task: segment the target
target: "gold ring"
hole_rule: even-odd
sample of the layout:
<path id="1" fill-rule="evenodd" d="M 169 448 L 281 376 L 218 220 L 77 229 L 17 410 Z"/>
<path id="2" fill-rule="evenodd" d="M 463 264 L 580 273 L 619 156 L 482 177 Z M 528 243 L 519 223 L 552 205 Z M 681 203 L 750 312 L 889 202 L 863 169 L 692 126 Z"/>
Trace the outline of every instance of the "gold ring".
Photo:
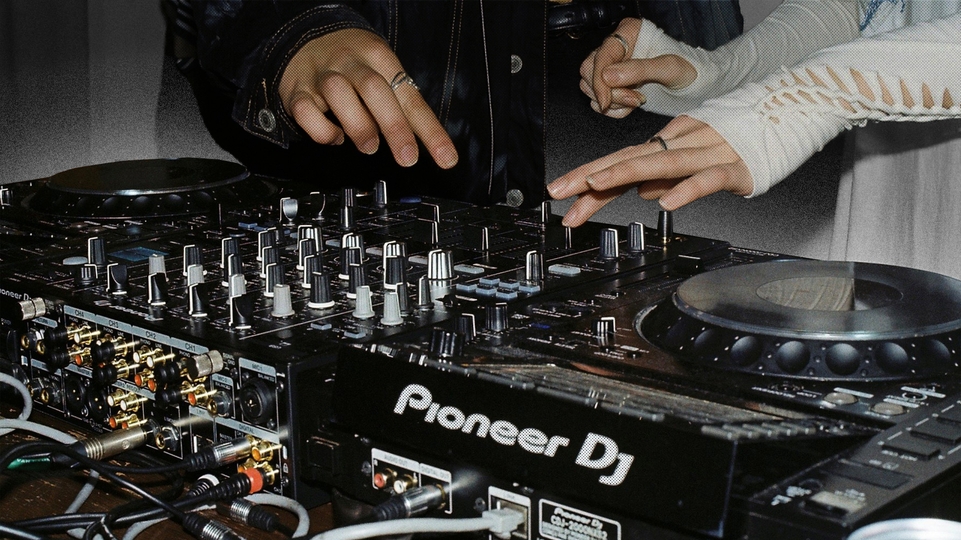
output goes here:
<path id="1" fill-rule="evenodd" d="M 622 45 L 624 52 L 625 57 L 631 56 L 631 51 L 629 50 L 629 46 L 627 41 L 624 37 L 617 33 L 608 35 L 608 37 L 612 38 L 618 41 Z"/>
<path id="2" fill-rule="evenodd" d="M 648 143 L 652 142 L 656 142 L 660 144 L 663 150 L 668 150 L 668 146 L 665 140 L 661 137 L 656 135 L 657 136 L 655 136 L 648 140 Z"/>
<path id="3" fill-rule="evenodd" d="M 402 84 L 408 84 L 416 90 L 420 90 L 414 80 L 404 71 L 399 71 L 393 78 L 390 84 L 390 88 L 395 92 Z"/>

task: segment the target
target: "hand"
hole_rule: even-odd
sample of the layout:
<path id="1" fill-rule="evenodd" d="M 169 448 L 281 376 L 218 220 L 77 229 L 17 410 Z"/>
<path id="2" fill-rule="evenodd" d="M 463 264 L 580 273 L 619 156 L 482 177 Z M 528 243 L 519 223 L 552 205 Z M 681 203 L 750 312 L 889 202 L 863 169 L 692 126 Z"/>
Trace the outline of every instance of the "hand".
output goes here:
<path id="1" fill-rule="evenodd" d="M 669 147 L 666 151 L 657 140 L 628 147 L 572 170 L 549 184 L 548 190 L 553 199 L 562 199 L 577 195 L 578 199 L 572 205 L 563 219 L 563 224 L 572 227 L 580 226 L 605 205 L 625 192 L 630 186 L 636 186 L 639 195 L 646 200 L 660 199 L 661 206 L 667 210 L 674 210 L 704 196 L 723 190 L 739 195 L 749 195 L 753 190 L 753 181 L 749 170 L 741 158 L 715 130 L 706 124 L 686 116 L 680 116 L 671 121 L 659 134 Z"/>
<path id="2" fill-rule="evenodd" d="M 625 39 L 626 46 L 613 36 L 608 36 L 599 47 L 588 56 L 580 67 L 580 88 L 591 100 L 591 106 L 595 111 L 613 118 L 623 118 L 646 102 L 646 97 L 636 89 L 645 84 L 658 83 L 672 89 L 681 89 L 692 83 L 697 78 L 697 71 L 689 61 L 676 54 L 664 54 L 647 58 L 631 59 L 640 32 L 653 23 L 627 17 L 620 23 L 615 33 Z M 673 49 L 677 49 L 677 42 L 654 27 L 647 31 L 657 32 L 654 38 L 655 47 L 658 40 L 670 40 Z"/>
<path id="3" fill-rule="evenodd" d="M 307 42 L 293 57 L 282 75 L 279 91 L 285 110 L 314 141 L 320 144 L 341 145 L 347 135 L 361 152 L 372 155 L 379 149 L 379 133 L 383 135 L 397 163 L 403 166 L 411 166 L 419 160 L 416 139 L 422 141 L 436 163 L 446 170 L 458 162 L 457 152 L 450 138 L 417 89 L 405 83 L 391 89 L 391 79 L 404 68 L 394 53 L 380 37 L 368 31 L 357 29 L 343 29 Z M 341 128 L 325 116 L 329 110 L 338 119 Z"/>

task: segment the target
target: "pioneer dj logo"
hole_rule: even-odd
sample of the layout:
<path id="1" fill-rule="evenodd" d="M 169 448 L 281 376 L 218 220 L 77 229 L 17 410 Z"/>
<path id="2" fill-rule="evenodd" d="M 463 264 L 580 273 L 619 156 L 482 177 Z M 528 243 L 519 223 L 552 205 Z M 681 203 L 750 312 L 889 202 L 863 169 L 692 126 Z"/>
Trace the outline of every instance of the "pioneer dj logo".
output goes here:
<path id="1" fill-rule="evenodd" d="M 491 420 L 488 416 L 478 413 L 466 413 L 457 407 L 435 403 L 431 392 L 424 385 L 410 384 L 402 390 L 393 410 L 395 414 L 402 415 L 409 410 L 424 412 L 423 423 L 435 424 L 445 429 L 475 436 L 482 439 L 488 439 L 505 446 L 517 446 L 531 454 L 555 457 L 562 448 L 569 447 L 571 439 L 557 435 L 550 436 L 535 428 L 520 428 L 508 420 Z M 599 471 L 613 468 L 611 475 L 600 475 L 598 482 L 610 486 L 620 485 L 626 477 L 634 460 L 634 455 L 619 452 L 618 444 L 612 438 L 588 432 L 575 459 L 576 465 Z"/>

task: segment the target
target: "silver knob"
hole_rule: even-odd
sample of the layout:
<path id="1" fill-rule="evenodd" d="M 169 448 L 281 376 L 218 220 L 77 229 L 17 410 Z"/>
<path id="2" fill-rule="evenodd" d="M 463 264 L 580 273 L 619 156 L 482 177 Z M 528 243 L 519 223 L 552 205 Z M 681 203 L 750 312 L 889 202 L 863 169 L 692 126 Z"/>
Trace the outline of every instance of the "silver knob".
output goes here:
<path id="1" fill-rule="evenodd" d="M 400 307 L 398 295 L 396 291 L 386 291 L 384 294 L 384 314 L 380 321 L 385 326 L 396 326 L 403 323 Z"/>
<path id="2" fill-rule="evenodd" d="M 453 274 L 451 256 L 450 252 L 438 249 L 428 252 L 428 259 L 427 278 L 433 280 L 448 280 L 452 279 Z"/>
<path id="3" fill-rule="evenodd" d="M 618 258 L 619 254 L 618 235 L 618 230 L 610 228 L 601 229 L 600 237 L 599 252 L 599 259 L 612 260 Z"/>
<path id="4" fill-rule="evenodd" d="M 372 318 L 376 315 L 372 306 L 372 295 L 369 287 L 365 285 L 358 287 L 356 293 L 355 308 L 352 313 L 353 317 L 363 320 Z"/>
<path id="5" fill-rule="evenodd" d="M 644 228 L 643 224 L 636 222 L 632 222 L 629 226 L 629 235 L 628 250 L 633 253 L 638 253 L 644 251 L 646 247 L 645 243 Z"/>
<path id="6" fill-rule="evenodd" d="M 285 284 L 275 284 L 273 288 L 273 304 L 271 316 L 275 318 L 287 318 L 294 315 L 294 311 L 292 307 L 291 291 L 289 285 Z"/>

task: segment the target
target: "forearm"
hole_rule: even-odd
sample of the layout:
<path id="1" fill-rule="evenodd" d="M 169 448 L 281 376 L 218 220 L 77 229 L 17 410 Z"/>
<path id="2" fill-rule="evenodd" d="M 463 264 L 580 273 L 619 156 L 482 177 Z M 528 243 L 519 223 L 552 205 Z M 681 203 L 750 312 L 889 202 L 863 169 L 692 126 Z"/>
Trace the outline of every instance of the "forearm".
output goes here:
<path id="1" fill-rule="evenodd" d="M 677 54 L 690 62 L 698 72 L 696 80 L 684 89 L 671 89 L 655 84 L 644 85 L 641 90 L 647 98 L 646 109 L 663 114 L 676 115 L 698 106 L 707 99 L 722 95 L 749 82 L 756 82 L 786 66 L 794 65 L 810 54 L 829 46 L 850 41 L 858 36 L 857 3 L 849 0 L 787 0 L 779 6 L 764 20 L 741 36 L 711 52 L 678 44 L 674 50 L 665 50 L 657 28 L 645 21 L 633 53 L 634 59 L 666 54 Z"/>
<path id="2" fill-rule="evenodd" d="M 961 67 L 957 61 L 961 51 L 961 14 L 825 49 L 793 68 L 708 102 L 688 114 L 710 125 L 724 137 L 747 164 L 754 181 L 754 196 L 763 193 L 785 177 L 840 132 L 870 120 L 899 121 L 922 121 L 961 117 L 957 97 L 961 97 Z"/>

